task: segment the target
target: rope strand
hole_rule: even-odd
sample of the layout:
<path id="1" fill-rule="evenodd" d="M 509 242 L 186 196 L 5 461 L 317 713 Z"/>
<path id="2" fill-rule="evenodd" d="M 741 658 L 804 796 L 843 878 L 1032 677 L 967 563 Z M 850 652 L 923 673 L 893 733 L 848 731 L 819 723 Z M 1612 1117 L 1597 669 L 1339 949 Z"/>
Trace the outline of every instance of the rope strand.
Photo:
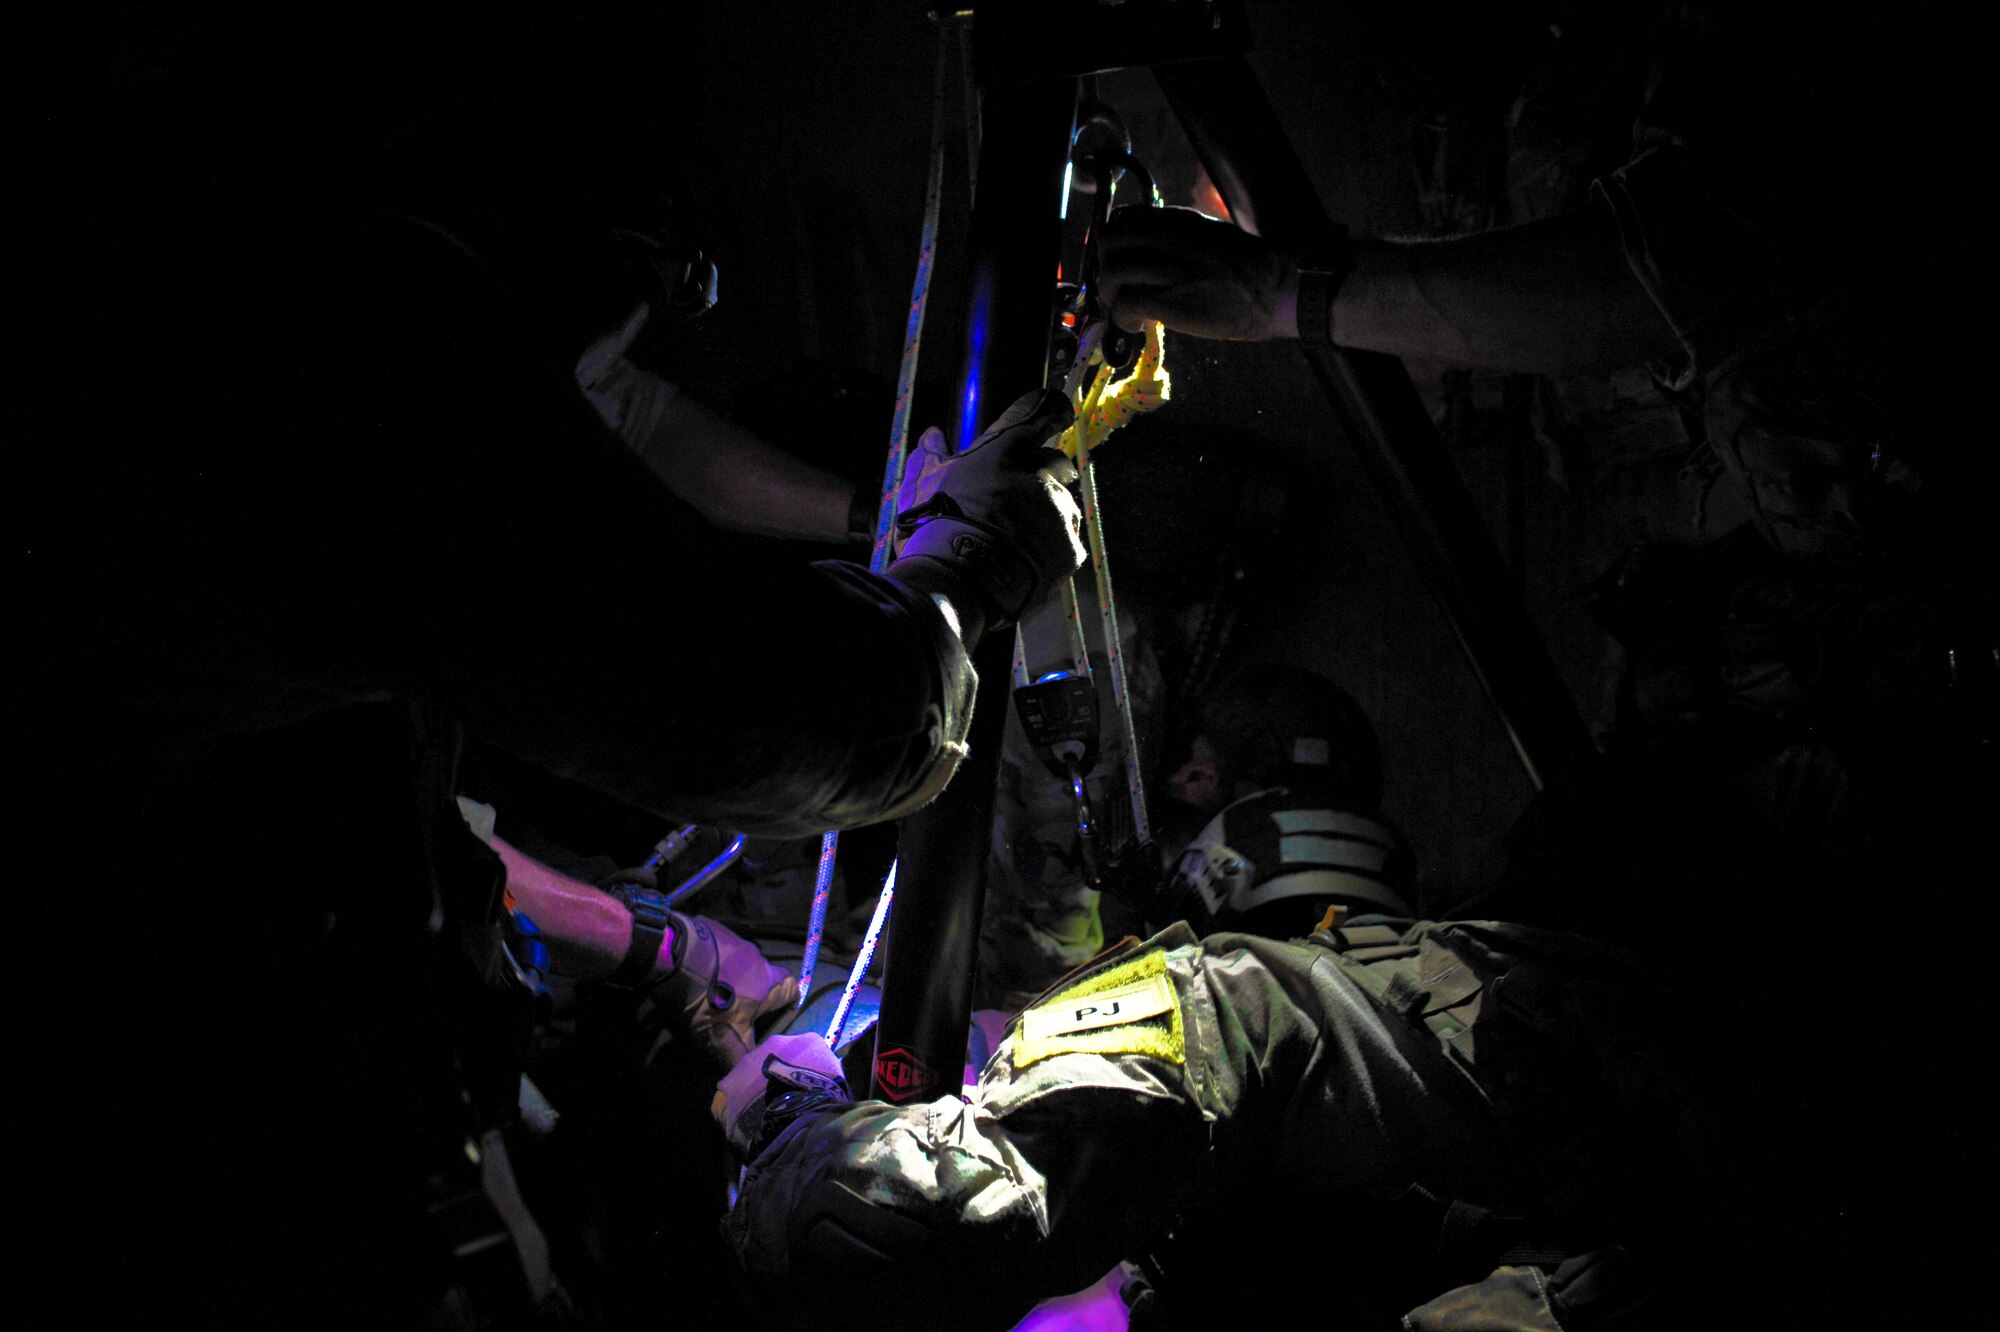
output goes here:
<path id="1" fill-rule="evenodd" d="M 947 25 L 941 27 L 933 90 L 933 125 L 920 252 L 907 319 L 891 432 L 869 563 L 871 573 L 882 574 L 888 565 L 890 539 L 907 458 L 909 422 L 929 288 L 935 260 L 945 164 L 946 80 L 953 30 Z M 816 968 L 829 907 L 839 840 L 838 829 L 822 835 L 820 858 L 800 973 L 799 1006 L 804 1006 Z"/>

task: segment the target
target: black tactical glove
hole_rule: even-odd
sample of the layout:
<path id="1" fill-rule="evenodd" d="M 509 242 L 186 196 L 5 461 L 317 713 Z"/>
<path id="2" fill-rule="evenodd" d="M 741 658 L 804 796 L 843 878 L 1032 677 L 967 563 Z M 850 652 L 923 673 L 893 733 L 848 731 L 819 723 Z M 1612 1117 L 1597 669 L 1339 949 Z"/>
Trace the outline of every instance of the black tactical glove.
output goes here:
<path id="1" fill-rule="evenodd" d="M 1059 450 L 1047 446 L 1074 418 L 1067 400 L 1057 391 L 1035 391 L 1017 400 L 961 454 L 944 458 L 942 435 L 928 431 L 913 455 L 903 493 L 908 501 L 898 516 L 899 554 L 891 575 L 918 563 L 936 566 L 978 599 L 989 629 L 1015 621 L 1063 577 L 1075 571 L 1085 558 L 1079 508 L 1066 488 L 1076 477 L 1074 466 Z"/>

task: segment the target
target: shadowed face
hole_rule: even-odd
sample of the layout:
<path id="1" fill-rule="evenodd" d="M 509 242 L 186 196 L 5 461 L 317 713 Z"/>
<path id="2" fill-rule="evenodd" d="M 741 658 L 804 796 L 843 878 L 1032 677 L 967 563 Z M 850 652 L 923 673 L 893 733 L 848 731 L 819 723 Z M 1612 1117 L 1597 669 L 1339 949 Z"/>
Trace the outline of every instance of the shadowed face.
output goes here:
<path id="1" fill-rule="evenodd" d="M 1166 781 L 1167 792 L 1175 800 L 1208 815 L 1219 812 L 1228 802 L 1221 758 L 1207 736 L 1199 733 L 1191 741 L 1189 757 Z"/>

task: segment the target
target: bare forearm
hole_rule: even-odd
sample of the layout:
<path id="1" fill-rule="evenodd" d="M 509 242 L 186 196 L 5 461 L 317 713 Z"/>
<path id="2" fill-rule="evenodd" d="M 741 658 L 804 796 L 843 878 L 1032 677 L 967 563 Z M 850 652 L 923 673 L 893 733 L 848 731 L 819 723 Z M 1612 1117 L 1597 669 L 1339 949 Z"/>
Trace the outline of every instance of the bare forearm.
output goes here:
<path id="1" fill-rule="evenodd" d="M 1515 373 L 1566 373 L 1605 369 L 1670 355 L 1680 347 L 1670 326 L 1631 270 L 1612 214 L 1596 206 L 1514 228 L 1435 242 L 1363 241 L 1354 246 L 1355 266 L 1334 294 L 1330 335 L 1341 346 Z M 1279 340 L 1297 337 L 1298 253 L 1274 247 L 1233 227 L 1187 211 L 1130 209 L 1107 230 L 1102 293 L 1121 325 L 1131 329 L 1152 318 L 1193 336 L 1229 340 Z"/>
<path id="2" fill-rule="evenodd" d="M 1363 242 L 1356 247 L 1356 266 L 1333 301 L 1332 336 L 1339 345 L 1514 373 L 1557 374 L 1606 369 L 1670 355 L 1679 347 L 1667 323 L 1632 275 L 1611 222 L 1590 210 L 1481 235 L 1434 243 Z"/>
<path id="3" fill-rule="evenodd" d="M 506 887 L 519 910 L 534 921 L 550 951 L 555 970 L 578 981 L 609 977 L 623 959 L 631 942 L 632 920 L 628 909 L 610 895 L 529 858 L 496 836 L 490 843 L 506 867 Z M 663 973 L 672 970 L 673 931 L 669 928 L 662 939 L 656 969 Z"/>
<path id="4" fill-rule="evenodd" d="M 832 542 L 845 540 L 854 487 L 850 482 L 801 460 L 682 394 L 675 395 L 638 451 L 650 469 L 719 528 L 763 535 Z"/>

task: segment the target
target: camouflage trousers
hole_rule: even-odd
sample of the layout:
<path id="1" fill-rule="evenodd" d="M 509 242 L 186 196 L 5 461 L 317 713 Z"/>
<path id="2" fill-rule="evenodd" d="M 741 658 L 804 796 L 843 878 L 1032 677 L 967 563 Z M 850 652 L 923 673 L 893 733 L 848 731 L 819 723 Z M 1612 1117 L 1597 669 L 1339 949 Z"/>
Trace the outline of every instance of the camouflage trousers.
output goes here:
<path id="1" fill-rule="evenodd" d="M 1562 1104 L 1543 1108 L 1535 1089 L 1510 1086 L 1536 1067 L 1507 1046 L 1492 993 L 1517 967 L 1507 948 L 1560 936 L 1464 922 L 1290 943 L 1226 934 L 1198 940 L 1184 925 L 1099 960 L 1018 1018 L 970 1096 L 900 1107 L 868 1102 L 801 1117 L 750 1166 L 724 1232 L 757 1291 L 774 1300 L 809 1299 L 823 1312 L 851 1297 L 871 1327 L 1009 1328 L 1036 1300 L 1081 1288 L 1188 1212 L 1247 1195 L 1260 1215 L 1307 1218 L 1307 1243 L 1320 1243 L 1310 1218 L 1371 1217 L 1419 1180 L 1433 1197 L 1465 1200 L 1499 1214 L 1529 1211 L 1559 1173 L 1499 1108 L 1496 1098 L 1518 1098 L 1557 1130 L 1593 1118 L 1567 1085 L 1548 1089 Z M 1446 1283 L 1390 1290 L 1414 1331 L 1560 1328 L 1537 1270 L 1488 1261 L 1490 1276 L 1423 1303 Z M 844 1208 L 842 1226 L 869 1228 L 857 1215 L 885 1218 L 863 1248 L 829 1261 L 816 1216 L 830 1197 Z M 1522 1000 L 1561 1006 L 1564 984 L 1527 984 Z M 1602 1012 L 1608 1000 L 1592 990 L 1583 1008 Z M 881 1291 L 894 1291 L 894 1316 L 884 1320 Z M 1297 1281 L 1292 1269 L 1266 1274 L 1276 1284 Z M 1350 1280 L 1386 1280 L 1364 1267 Z"/>

